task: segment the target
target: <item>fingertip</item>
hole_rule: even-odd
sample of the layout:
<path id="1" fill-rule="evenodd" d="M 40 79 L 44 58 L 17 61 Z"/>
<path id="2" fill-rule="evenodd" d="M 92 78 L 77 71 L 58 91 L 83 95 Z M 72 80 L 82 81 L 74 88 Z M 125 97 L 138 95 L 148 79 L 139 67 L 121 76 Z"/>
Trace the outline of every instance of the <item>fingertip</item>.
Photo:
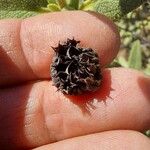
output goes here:
<path id="1" fill-rule="evenodd" d="M 98 50 L 101 59 L 102 65 L 103 66 L 105 66 L 112 62 L 112 61 L 116 56 L 119 50 L 121 41 L 120 40 L 120 34 L 117 25 L 111 20 L 105 16 L 101 14 L 95 12 L 89 11 L 87 13 L 97 20 L 98 24 L 97 22 L 97 29 L 94 30 L 98 33 L 99 33 L 99 36 L 95 37 L 97 39 L 93 39 L 95 40 L 95 45 L 98 46 L 94 49 Z"/>
<path id="2" fill-rule="evenodd" d="M 127 130 L 120 130 L 116 131 L 111 131 L 93 134 L 88 135 L 79 137 L 76 137 L 71 139 L 65 140 L 55 143 L 47 145 L 34 149 L 35 150 L 59 150 L 61 146 L 61 149 L 64 150 L 71 150 L 69 149 L 76 150 L 80 149 L 85 150 L 92 150 L 90 149 L 99 150 L 106 150 L 110 149 L 119 150 L 149 150 L 150 144 L 150 142 L 148 138 L 142 134 L 138 132 Z"/>
<path id="3" fill-rule="evenodd" d="M 22 24 L 21 37 L 22 40 L 24 53 L 28 61 L 34 72 L 38 77 L 43 78 L 49 78 L 49 69 L 52 58 L 54 53 L 51 46 L 56 47 L 59 42 L 65 42 L 68 38 L 72 39 L 73 37 L 77 40 L 81 41 L 80 45 L 84 47 L 88 47 L 92 48 L 98 52 L 100 59 L 101 65 L 104 66 L 110 63 L 117 54 L 119 49 L 120 41 L 119 34 L 117 28 L 114 23 L 102 15 L 90 12 L 76 11 L 67 11 L 59 13 L 52 13 L 38 16 L 24 20 Z"/>
<path id="4" fill-rule="evenodd" d="M 77 40 L 81 41 L 80 46 L 92 48 L 94 50 L 99 54 L 100 62 L 101 66 L 103 67 L 111 62 L 116 55 L 117 55 L 120 43 L 119 34 L 116 27 L 114 23 L 102 15 L 96 13 L 81 11 L 64 11 L 66 12 L 52 13 L 46 14 L 33 17 L 21 21 L 16 19 L 4 20 L 0 21 L 0 27 L 2 28 L 0 34 L 1 38 L 0 43 L 2 51 L 1 56 L 3 58 L 2 63 L 0 70 L 3 73 L 0 76 L 0 85 L 17 84 L 21 82 L 40 79 L 50 79 L 50 67 L 54 53 L 52 47 L 56 47 L 59 42 L 65 42 L 68 38 L 72 39 L 73 37 Z"/>

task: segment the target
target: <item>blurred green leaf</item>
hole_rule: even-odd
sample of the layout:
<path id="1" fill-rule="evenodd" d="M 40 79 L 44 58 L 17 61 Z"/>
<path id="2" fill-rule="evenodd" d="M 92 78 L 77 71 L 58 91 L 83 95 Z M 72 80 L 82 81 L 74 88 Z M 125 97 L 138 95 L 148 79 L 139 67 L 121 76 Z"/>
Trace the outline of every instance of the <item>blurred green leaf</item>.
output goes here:
<path id="1" fill-rule="evenodd" d="M 79 2 L 80 4 L 79 0 L 66 0 L 68 4 L 68 6 L 75 9 L 76 10 L 78 10 L 79 6 Z"/>
<path id="2" fill-rule="evenodd" d="M 150 65 L 148 65 L 146 69 L 145 68 L 144 72 L 146 75 L 150 76 Z"/>
<path id="3" fill-rule="evenodd" d="M 140 70 L 142 69 L 142 58 L 141 45 L 139 40 L 137 40 L 132 43 L 132 47 L 129 55 L 128 64 L 130 68 L 132 68 Z"/>
<path id="4" fill-rule="evenodd" d="M 60 11 L 60 9 L 58 5 L 56 4 L 50 4 L 47 6 L 50 11 L 52 12 L 56 11 Z"/>
<path id="5" fill-rule="evenodd" d="M 149 137 L 150 137 L 150 130 L 149 130 L 145 132 L 145 135 Z"/>
<path id="6" fill-rule="evenodd" d="M 56 5 L 56 0 L 47 0 L 48 4 L 50 4 L 55 3 Z"/>
<path id="7" fill-rule="evenodd" d="M 64 8 L 66 5 L 66 0 L 56 0 L 57 3 L 60 8 Z"/>
<path id="8" fill-rule="evenodd" d="M 123 67 L 128 68 L 129 67 L 128 63 L 125 59 L 125 58 L 120 56 L 118 59 L 118 63 Z"/>

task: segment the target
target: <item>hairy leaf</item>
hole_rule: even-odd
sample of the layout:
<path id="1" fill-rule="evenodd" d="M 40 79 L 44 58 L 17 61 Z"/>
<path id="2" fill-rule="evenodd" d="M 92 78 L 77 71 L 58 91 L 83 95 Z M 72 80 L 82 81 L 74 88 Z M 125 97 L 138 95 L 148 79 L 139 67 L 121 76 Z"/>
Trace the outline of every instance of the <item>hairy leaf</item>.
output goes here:
<path id="1" fill-rule="evenodd" d="M 47 4 L 47 0 L 0 0 L 0 19 L 9 18 L 25 18 L 36 15 L 40 13 L 40 11 L 39 11 L 41 7 L 45 7 Z"/>
<path id="2" fill-rule="evenodd" d="M 79 0 L 67 0 L 69 7 L 74 8 L 76 11 L 79 7 Z"/>
<path id="3" fill-rule="evenodd" d="M 114 20 L 118 19 L 135 9 L 142 4 L 145 0 L 90 0 L 92 1 L 89 5 L 85 7 L 85 10 L 90 10 L 98 12 L 103 14 L 109 17 Z"/>
<path id="4" fill-rule="evenodd" d="M 101 13 L 109 17 L 114 20 L 120 18 L 124 15 L 133 10 L 142 4 L 145 0 L 0 0 L 0 19 L 9 18 L 25 18 L 31 16 L 38 15 L 39 13 L 43 13 L 55 11 L 59 11 L 58 10 L 57 8 L 61 8 L 63 10 L 67 10 L 65 9 L 71 10 L 73 9 L 78 10 L 76 9 L 85 10 L 89 10 Z"/>

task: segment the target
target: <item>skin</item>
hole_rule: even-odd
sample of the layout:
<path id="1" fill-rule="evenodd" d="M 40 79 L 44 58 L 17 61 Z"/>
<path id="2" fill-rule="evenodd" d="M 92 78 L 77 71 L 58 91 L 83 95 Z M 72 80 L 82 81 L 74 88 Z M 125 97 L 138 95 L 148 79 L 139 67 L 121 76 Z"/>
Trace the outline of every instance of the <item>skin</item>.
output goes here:
<path id="1" fill-rule="evenodd" d="M 150 146 L 150 140 L 138 131 L 144 131 L 150 128 L 150 78 L 139 72 L 134 70 L 121 68 L 104 69 L 116 56 L 118 52 L 120 44 L 119 34 L 116 27 L 113 22 L 101 15 L 95 13 L 75 11 L 73 12 L 66 12 L 46 14 L 22 20 L 15 19 L 5 20 L 0 20 L 0 97 L 0 147 L 3 149 L 20 149 L 55 150 L 62 149 L 83 150 L 98 149 L 106 150 L 111 149 L 118 150 L 123 149 L 134 150 L 148 150 Z M 101 65 L 103 69 L 103 77 L 102 84 L 99 90 L 95 92 L 83 94 L 82 96 L 66 96 L 59 92 L 52 84 L 50 74 L 50 66 L 54 53 L 51 46 L 56 47 L 59 41 L 63 42 L 68 38 L 74 38 L 81 41 L 80 45 L 84 47 L 90 47 L 96 50 L 100 58 Z"/>

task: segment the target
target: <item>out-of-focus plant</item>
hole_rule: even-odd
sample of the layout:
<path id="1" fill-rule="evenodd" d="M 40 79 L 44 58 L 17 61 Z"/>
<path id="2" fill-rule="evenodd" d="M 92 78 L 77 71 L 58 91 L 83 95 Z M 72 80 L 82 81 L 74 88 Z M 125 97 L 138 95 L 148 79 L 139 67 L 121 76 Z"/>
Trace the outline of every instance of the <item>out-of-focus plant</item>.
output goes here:
<path id="1" fill-rule="evenodd" d="M 150 130 L 149 130 L 144 133 L 149 137 L 150 137 Z"/>
<path id="2" fill-rule="evenodd" d="M 112 64 L 111 66 L 121 66 L 141 70 L 146 73 L 144 74 L 150 75 L 150 0 L 147 0 L 141 7 L 130 13 L 124 18 L 118 22 L 117 23 L 120 29 L 121 41 L 121 49 L 119 54 L 117 58 Z"/>

